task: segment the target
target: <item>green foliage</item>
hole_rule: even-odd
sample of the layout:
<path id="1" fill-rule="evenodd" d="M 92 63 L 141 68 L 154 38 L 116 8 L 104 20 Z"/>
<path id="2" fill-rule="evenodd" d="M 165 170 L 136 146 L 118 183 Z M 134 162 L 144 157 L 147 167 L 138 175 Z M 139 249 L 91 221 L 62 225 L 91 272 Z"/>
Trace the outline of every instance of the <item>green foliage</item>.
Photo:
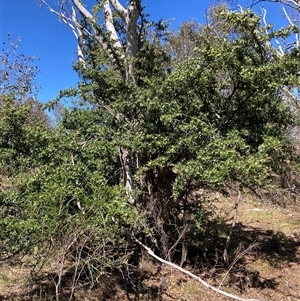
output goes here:
<path id="1" fill-rule="evenodd" d="M 198 28 L 194 23 L 190 26 L 185 24 L 178 37 L 171 38 L 167 45 L 157 43 L 145 42 L 134 62 L 137 85 L 124 79 L 118 68 L 108 68 L 105 57 L 96 44 L 90 43 L 87 52 L 87 65 L 76 65 L 83 82 L 79 87 L 79 94 L 91 108 L 85 111 L 91 123 L 82 122 L 79 127 L 83 130 L 87 124 L 93 137 L 88 143 L 106 144 L 112 147 L 110 155 L 117 158 L 118 147 L 129 149 L 137 162 L 134 169 L 137 190 L 142 194 L 140 198 L 145 199 L 144 187 L 140 180 L 149 177 L 149 171 L 168 169 L 175 172 L 175 178 L 169 198 L 174 199 L 174 206 L 181 206 L 182 196 L 186 196 L 187 184 L 192 180 L 195 186 L 213 189 L 224 189 L 228 183 L 236 182 L 245 187 L 263 186 L 271 180 L 276 171 L 274 161 L 278 153 L 285 154 L 288 144 L 286 129 L 295 122 L 288 106 L 283 99 L 283 87 L 297 85 L 298 79 L 296 75 L 299 65 L 296 49 L 282 57 L 277 55 L 270 43 L 272 38 L 279 37 L 286 38 L 289 29 L 267 33 L 260 25 L 259 17 L 249 10 L 243 13 L 228 12 L 224 6 L 213 15 L 212 27 Z M 175 47 L 182 47 L 181 41 L 186 42 L 185 35 L 193 37 L 188 53 L 184 54 Z M 121 168 L 119 161 L 107 162 L 103 165 L 110 166 L 110 173 Z M 106 134 L 100 138 L 94 135 L 99 127 Z M 119 176 L 114 183 L 121 183 L 123 177 Z M 216 29 L 218 34 L 211 38 Z M 88 140 L 86 132 L 83 140 Z"/>
<path id="2" fill-rule="evenodd" d="M 298 79 L 294 76 L 299 65 L 297 57 L 292 53 L 280 58 L 266 42 L 267 38 L 259 23 L 259 18 L 250 11 L 243 14 L 231 13 L 221 14 L 220 18 L 231 26 L 236 36 L 228 40 L 220 39 L 213 45 L 206 36 L 199 34 L 199 46 L 195 45 L 193 56 L 178 65 L 169 76 L 153 79 L 147 88 L 139 92 L 135 101 L 131 100 L 131 106 L 138 110 L 137 116 L 143 116 L 138 121 L 139 125 L 132 135 L 126 133 L 131 141 L 140 140 L 137 146 L 147 153 L 154 163 L 168 164 L 176 169 L 178 179 L 192 177 L 202 185 L 223 186 L 232 181 L 246 185 L 263 185 L 271 171 L 270 160 L 272 151 L 282 152 L 287 142 L 284 130 L 294 122 L 288 107 L 283 101 L 282 90 L 286 85 L 296 83 Z M 151 166 L 151 161 L 146 164 Z"/>
<path id="3" fill-rule="evenodd" d="M 0 156 L 0 171 L 3 176 L 8 176 L 8 177 L 31 170 L 40 164 L 39 155 L 40 151 L 47 145 L 47 133 L 49 129 L 48 121 L 46 116 L 42 111 L 38 103 L 30 99 L 23 103 L 24 104 L 16 102 L 14 98 L 10 96 L 1 97 L 0 110 L 1 115 L 0 120 L 1 133 L 0 138 L 0 147 L 1 151 Z"/>
<path id="4" fill-rule="evenodd" d="M 119 182 L 120 173 L 111 167 L 116 166 L 117 157 L 113 156 L 114 144 L 99 143 L 100 139 L 111 140 L 104 128 L 100 126 L 90 127 L 90 123 L 99 120 L 98 113 L 75 109 L 64 113 L 61 126 L 51 130 L 46 130 L 31 124 L 28 128 L 28 132 L 18 132 L 17 138 L 27 143 L 30 155 L 22 160 L 20 154 L 15 154 L 20 161 L 7 164 L 14 170 L 12 174 L 13 188 L 1 195 L 0 203 L 2 220 L 0 225 L 2 242 L 1 249 L 1 257 L 7 257 L 16 254 L 24 254 L 33 253 L 37 245 L 39 250 L 36 264 L 46 263 L 48 258 L 58 257 L 62 256 L 66 262 L 77 261 L 83 271 L 91 270 L 98 274 L 107 269 L 123 268 L 129 256 L 133 252 L 128 245 L 127 237 L 134 225 L 138 230 L 139 218 L 137 211 L 127 203 L 125 190 Z M 17 106 L 13 112 L 14 119 L 9 119 L 21 130 L 27 118 L 23 106 Z M 5 110 L 6 117 L 11 117 L 11 111 Z M 67 264 L 65 268 L 73 268 Z M 7 154 L 8 159 L 14 160 Z M 35 269 L 35 264 L 31 263 Z"/>
<path id="5" fill-rule="evenodd" d="M 212 25 L 203 27 L 193 24 L 185 24 L 180 33 L 163 44 L 161 26 L 157 25 L 151 39 L 145 31 L 140 30 L 140 52 L 128 62 L 121 60 L 114 66 L 109 62 L 103 50 L 90 36 L 85 37 L 85 64 L 79 62 L 75 67 L 81 79 L 78 89 L 67 90 L 60 96 L 78 96 L 79 102 L 74 107 L 65 110 L 57 127 L 50 129 L 41 121 L 29 122 L 33 107 L 27 104 L 13 105 L 13 98 L 5 97 L 1 106 L 1 123 L 0 146 L 4 150 L 1 154 L 1 172 L 18 180 L 11 191 L 0 194 L 2 240 L 1 252 L 6 255 L 25 252 L 39 245 L 41 259 L 46 260 L 48 253 L 61 255 L 70 264 L 69 268 L 75 273 L 74 266 L 80 265 L 82 271 L 90 273 L 89 280 L 106 269 L 129 268 L 135 248 L 129 237 L 132 232 L 146 236 L 165 256 L 186 223 L 193 237 L 204 237 L 207 215 L 195 193 L 199 188 L 214 191 L 225 191 L 228 184 L 235 183 L 242 187 L 264 187 L 280 171 L 278 167 L 291 150 L 286 129 L 294 125 L 294 117 L 284 97 L 283 89 L 298 86 L 299 50 L 295 48 L 280 58 L 270 44 L 274 37 L 287 38 L 290 29 L 267 33 L 260 25 L 259 17 L 250 11 L 241 13 L 229 12 L 223 7 L 214 14 Z M 122 148 L 131 152 L 136 202 L 135 206 L 129 205 L 128 196 L 123 185 L 124 173 L 119 155 Z M 128 63 L 134 67 L 135 83 L 124 75 Z M 183 46 L 192 35 L 193 39 L 186 53 Z M 18 236 L 18 248 L 13 243 Z"/>

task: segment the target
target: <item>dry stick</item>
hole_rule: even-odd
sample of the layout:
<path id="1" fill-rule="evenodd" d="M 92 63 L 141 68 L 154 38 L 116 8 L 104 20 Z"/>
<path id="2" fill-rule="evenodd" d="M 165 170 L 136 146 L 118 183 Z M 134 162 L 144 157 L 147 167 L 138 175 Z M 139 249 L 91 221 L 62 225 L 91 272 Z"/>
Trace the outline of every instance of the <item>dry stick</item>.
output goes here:
<path id="1" fill-rule="evenodd" d="M 239 202 L 241 197 L 241 193 L 239 189 L 238 194 L 238 196 L 235 203 L 234 208 L 234 213 L 233 220 L 229 235 L 228 234 L 227 238 L 223 253 L 223 258 L 226 263 L 228 262 L 228 250 L 230 242 L 232 236 L 233 230 L 235 226 L 237 218 L 237 211 Z"/>
<path id="2" fill-rule="evenodd" d="M 63 271 L 63 267 L 65 259 L 65 256 L 63 256 L 63 259 L 60 265 L 60 267 L 59 272 L 57 276 L 58 276 L 58 278 L 57 283 L 53 278 L 53 280 L 55 284 L 55 289 L 56 301 L 59 301 L 59 291 L 61 283 Z"/>
<path id="3" fill-rule="evenodd" d="M 139 244 L 140 246 L 146 250 L 148 254 L 160 262 L 165 264 L 173 268 L 178 270 L 183 273 L 187 275 L 201 283 L 204 286 L 209 289 L 225 296 L 232 299 L 240 301 L 264 301 L 266 300 L 252 299 L 247 299 L 228 293 L 217 288 L 209 284 L 201 278 L 188 271 L 173 263 L 169 261 L 165 260 L 158 256 L 154 254 L 154 252 L 148 247 L 141 242 L 133 236 L 132 236 L 135 242 Z"/>
<path id="4" fill-rule="evenodd" d="M 248 253 L 250 253 L 252 249 L 257 248 L 259 245 L 259 243 L 256 243 L 256 242 L 248 246 L 248 248 L 237 255 L 231 264 L 229 268 L 224 276 L 221 281 L 218 287 L 218 289 L 220 289 L 223 283 L 230 272 L 231 270 L 237 262 L 237 261 Z M 216 297 L 217 293 L 216 294 L 213 300 L 214 301 Z"/>
<path id="5" fill-rule="evenodd" d="M 178 238 L 169 250 L 168 253 L 168 257 L 166 258 L 170 258 L 171 255 L 170 254 L 173 249 L 177 246 L 181 239 L 185 234 L 187 229 L 187 225 L 185 225 L 183 229 L 179 234 Z"/>

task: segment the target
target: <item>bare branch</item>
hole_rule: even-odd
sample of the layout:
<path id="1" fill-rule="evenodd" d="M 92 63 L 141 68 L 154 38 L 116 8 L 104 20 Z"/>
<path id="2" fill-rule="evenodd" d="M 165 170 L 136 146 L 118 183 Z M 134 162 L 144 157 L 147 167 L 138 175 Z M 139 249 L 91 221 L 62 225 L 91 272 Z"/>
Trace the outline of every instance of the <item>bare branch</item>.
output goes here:
<path id="1" fill-rule="evenodd" d="M 74 7 L 72 7 L 72 14 L 71 18 L 67 16 L 62 12 L 59 12 L 52 8 L 46 1 L 47 0 L 41 0 L 42 3 L 47 7 L 50 12 L 58 16 L 64 23 L 70 27 L 72 31 L 76 38 L 78 38 L 79 37 L 78 30 L 84 30 L 88 35 L 92 36 L 92 34 L 84 28 L 81 26 L 76 17 L 76 13 L 74 9 Z M 75 24 L 76 28 L 74 26 Z M 77 28 L 77 32 L 76 30 Z"/>
<path id="2" fill-rule="evenodd" d="M 285 94 L 285 97 L 284 97 L 286 100 L 289 99 L 288 101 L 290 102 L 292 106 L 291 109 L 299 110 L 300 108 L 299 97 L 296 96 L 296 93 L 289 91 L 289 89 L 288 88 L 284 88 L 283 90 Z"/>
<path id="3" fill-rule="evenodd" d="M 94 20 L 94 18 L 90 12 L 85 8 L 79 0 L 72 0 L 77 9 L 88 19 L 90 20 Z"/>
<path id="4" fill-rule="evenodd" d="M 300 11 L 300 6 L 298 1 L 296 0 L 257 0 L 255 1 L 253 0 L 251 6 L 254 6 L 258 4 L 258 3 L 265 2 L 269 2 L 280 3 L 289 7 L 296 10 Z"/>
<path id="5" fill-rule="evenodd" d="M 189 225 L 185 224 L 182 230 L 179 232 L 179 230 L 177 230 L 179 233 L 178 237 L 177 239 L 169 250 L 168 253 L 167 258 L 171 258 L 171 251 L 177 247 L 177 246 L 180 242 L 186 233 L 188 228 L 188 226 Z M 182 263 L 180 264 L 181 268 L 185 260 L 183 259 L 182 258 Z M 184 244 L 183 241 L 182 244 Z M 186 254 L 185 255 L 186 257 Z"/>
<path id="6" fill-rule="evenodd" d="M 285 15 L 285 16 L 290 24 L 291 25 L 296 27 L 296 26 L 292 21 L 288 14 L 287 13 L 285 8 L 284 7 L 282 8 Z M 299 47 L 299 35 L 297 32 L 295 35 L 296 43 L 297 47 Z"/>
<path id="7" fill-rule="evenodd" d="M 63 22 L 69 26 L 79 43 L 78 42 L 77 48 L 79 60 L 84 61 L 81 44 L 80 38 L 83 31 L 90 36 L 93 36 L 98 43 L 101 47 L 105 51 L 107 55 L 111 60 L 112 62 L 116 61 L 114 56 L 109 49 L 109 48 L 100 35 L 94 34 L 97 32 L 96 25 L 96 21 L 92 15 L 85 8 L 78 0 L 72 0 L 75 6 L 87 19 L 89 21 L 94 33 L 91 33 L 78 22 L 74 8 L 72 6 L 72 14 L 70 18 L 65 14 L 54 9 L 48 4 L 46 0 L 40 0 L 48 9 L 51 12 L 58 16 Z"/>
<path id="8" fill-rule="evenodd" d="M 72 7 L 72 13 L 71 17 L 67 17 L 63 12 L 59 12 L 52 8 L 45 0 L 41 0 L 41 1 L 48 9 L 48 10 L 56 15 L 70 28 L 77 40 L 77 50 L 78 60 L 82 62 L 85 62 L 82 47 L 81 36 L 82 38 L 82 30 L 84 30 L 88 35 L 92 35 L 86 29 L 81 26 L 77 19 L 76 12 L 73 6 Z"/>
<path id="9" fill-rule="evenodd" d="M 132 193 L 134 186 L 132 172 L 132 157 L 128 150 L 120 147 L 119 150 L 119 158 L 122 166 L 123 172 L 123 176 L 124 186 L 126 190 L 127 195 L 129 204 L 133 205 L 135 204 L 135 200 L 133 196 L 132 197 Z"/>
<path id="10" fill-rule="evenodd" d="M 97 32 L 96 27 L 97 26 L 95 26 L 97 22 L 96 21 L 92 14 L 85 8 L 79 0 L 72 0 L 76 8 L 85 16 L 87 20 L 89 20 L 91 26 L 95 33 Z M 112 55 L 111 54 L 108 50 L 108 48 L 106 44 L 100 36 L 95 34 L 94 36 L 96 40 L 99 44 L 106 52 L 111 59 L 112 59 Z M 81 27 L 81 25 L 79 24 L 77 25 L 76 23 L 77 26 Z"/>
<path id="11" fill-rule="evenodd" d="M 103 11 L 105 16 L 105 24 L 107 29 L 110 34 L 110 37 L 113 41 L 113 46 L 117 48 L 121 48 L 121 44 L 118 36 L 114 25 L 113 22 L 113 17 L 109 1 L 106 1 L 103 7 Z"/>
<path id="12" fill-rule="evenodd" d="M 279 2 L 288 6 L 294 9 L 299 10 L 300 6 L 299 7 L 299 3 L 298 1 L 290 0 L 279 0 Z"/>
<path id="13" fill-rule="evenodd" d="M 243 7 L 240 5 L 238 5 L 239 9 L 240 9 L 240 13 L 243 13 L 244 11 Z"/>
<path id="14" fill-rule="evenodd" d="M 145 249 L 148 254 L 160 262 L 169 266 L 187 275 L 201 283 L 202 285 L 211 290 L 225 296 L 234 300 L 243 301 L 262 301 L 264 300 L 252 299 L 247 299 L 228 293 L 213 286 L 209 284 L 201 278 L 192 273 L 169 261 L 163 259 L 155 254 L 152 250 L 137 239 L 133 236 L 134 241 L 140 245 L 143 249 Z"/>
<path id="15" fill-rule="evenodd" d="M 137 25 L 137 21 L 139 17 L 140 11 L 140 10 L 135 3 L 131 3 L 128 8 L 128 10 L 126 18 L 127 32 L 126 30 L 127 40 L 128 44 L 127 42 L 126 54 L 130 56 L 135 56 L 137 52 L 137 29 L 136 31 Z"/>
<path id="16" fill-rule="evenodd" d="M 259 243 L 255 242 L 251 244 L 247 247 L 248 248 L 237 254 L 237 255 L 234 259 L 232 263 L 230 265 L 227 271 L 221 281 L 218 287 L 220 289 L 223 283 L 230 272 L 234 266 L 239 260 L 240 259 L 247 254 L 251 253 L 253 249 L 255 249 L 259 247 Z M 241 247 L 241 243 L 239 246 L 239 250 Z M 215 300 L 215 296 L 213 300 L 213 301 Z"/>
<path id="17" fill-rule="evenodd" d="M 126 30 L 127 41 L 126 50 L 126 57 L 130 58 L 136 55 L 138 51 L 138 47 L 137 26 L 137 21 L 139 17 L 140 12 L 140 8 L 137 5 L 136 1 L 132 1 L 127 10 L 126 20 L 125 22 L 127 27 Z M 135 79 L 133 70 L 133 66 L 131 63 L 128 65 L 127 74 L 127 78 L 133 80 L 131 81 L 135 82 Z"/>
<path id="18" fill-rule="evenodd" d="M 261 9 L 263 14 L 262 20 L 263 20 L 264 25 L 266 29 L 265 31 L 267 35 L 268 34 L 267 25 L 266 17 L 267 13 L 266 9 L 262 7 Z M 277 48 L 277 53 L 279 56 L 283 56 L 284 54 L 283 48 L 282 47 L 279 41 L 277 40 L 279 39 L 275 39 L 275 41 L 277 45 L 278 49 Z M 271 47 L 272 47 L 271 42 L 269 41 L 267 41 L 267 45 Z"/>
<path id="19" fill-rule="evenodd" d="M 125 21 L 127 13 L 127 10 L 122 6 L 118 0 L 109 0 L 109 1 L 112 5 L 118 14 L 123 20 L 124 21 Z"/>
<path id="20" fill-rule="evenodd" d="M 85 62 L 83 53 L 82 44 L 82 32 L 80 27 L 77 27 L 77 33 L 73 25 L 72 26 L 72 27 L 69 25 L 71 28 L 77 40 L 77 50 L 78 60 L 82 62 Z M 72 20 L 74 23 L 74 24 L 78 23 L 75 9 L 72 6 Z"/>

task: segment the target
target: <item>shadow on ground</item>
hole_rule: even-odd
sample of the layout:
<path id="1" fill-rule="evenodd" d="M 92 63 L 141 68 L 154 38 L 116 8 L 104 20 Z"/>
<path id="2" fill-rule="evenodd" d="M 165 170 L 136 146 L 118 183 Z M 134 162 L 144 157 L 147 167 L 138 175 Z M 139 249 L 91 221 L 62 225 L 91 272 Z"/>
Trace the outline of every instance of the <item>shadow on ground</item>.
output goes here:
<path id="1" fill-rule="evenodd" d="M 300 262 L 300 234 L 295 233 L 289 237 L 281 231 L 265 230 L 254 226 L 237 223 L 233 233 L 229 252 L 230 256 L 229 264 L 225 265 L 222 261 L 222 253 L 225 243 L 225 238 L 214 237 L 210 236 L 210 251 L 206 253 L 203 252 L 203 247 L 195 246 L 188 246 L 188 252 L 189 258 L 186 268 L 192 269 L 195 274 L 201 275 L 205 280 L 214 285 L 218 286 L 226 274 L 226 279 L 225 283 L 236 289 L 242 294 L 246 293 L 248 289 L 252 288 L 261 291 L 268 289 L 279 292 L 282 288 L 282 280 L 279 274 L 265 277 L 257 270 L 249 268 L 247 264 L 252 261 L 261 260 L 267 263 L 271 267 L 279 271 L 291 263 L 298 265 Z M 116 297 L 118 293 L 117 290 L 121 288 L 124 293 L 123 298 L 131 300 L 162 300 L 165 288 L 161 279 L 162 278 L 158 268 L 151 273 L 144 273 L 140 271 L 136 275 L 132 275 L 128 283 L 121 282 L 125 280 L 117 277 L 112 280 L 104 278 L 91 290 L 85 289 L 82 294 L 75 294 L 76 298 L 70 299 L 70 290 L 72 278 L 72 274 L 65 274 L 61 281 L 62 287 L 67 288 L 59 292 L 59 300 L 121 300 Z M 28 286 L 26 293 L 22 293 L 3 297 L 0 291 L 0 300 L 24 301 L 47 300 L 56 300 L 57 293 L 55 285 L 57 281 L 54 274 L 42 275 Z M 258 243 L 259 245 L 254 251 L 242 256 L 231 268 L 230 263 L 234 262 L 238 252 L 242 252 L 253 243 Z M 290 296 L 295 299 L 300 297 L 290 293 L 282 292 L 283 295 Z M 243 244 L 244 249 L 238 249 Z M 224 223 L 219 226 L 224 228 Z M 299 288 L 295 286 L 296 291 Z"/>
<path id="2" fill-rule="evenodd" d="M 237 223 L 233 235 L 233 247 L 235 247 L 238 243 L 242 242 L 249 245 L 254 242 L 259 243 L 259 257 L 262 257 L 268 261 L 271 266 L 278 267 L 282 264 L 288 262 L 293 262 L 300 263 L 300 254 L 299 250 L 300 244 L 300 233 L 294 234 L 292 237 L 287 235 L 280 231 L 268 230 L 264 231 L 259 228 L 250 226 L 246 226 L 241 223 Z"/>

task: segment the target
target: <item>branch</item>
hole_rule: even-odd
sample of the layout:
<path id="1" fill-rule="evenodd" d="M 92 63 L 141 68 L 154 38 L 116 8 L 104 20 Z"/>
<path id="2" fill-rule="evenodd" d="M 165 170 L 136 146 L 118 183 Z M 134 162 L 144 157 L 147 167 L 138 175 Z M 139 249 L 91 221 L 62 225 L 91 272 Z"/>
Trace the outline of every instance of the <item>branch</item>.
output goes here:
<path id="1" fill-rule="evenodd" d="M 140 13 L 140 8 L 137 4 L 132 1 L 127 10 L 125 22 L 126 24 L 126 35 L 127 39 L 126 52 L 126 56 L 127 58 L 131 58 L 135 56 L 137 54 L 138 50 L 138 46 L 137 25 L 137 21 L 139 17 Z M 127 71 L 127 79 L 131 79 L 135 84 L 135 78 L 133 70 L 133 65 L 131 62 L 128 66 Z"/>
<path id="2" fill-rule="evenodd" d="M 122 6 L 118 0 L 109 0 L 109 1 L 112 5 L 118 14 L 122 19 L 124 21 L 125 21 L 127 13 L 127 10 Z"/>
<path id="3" fill-rule="evenodd" d="M 77 40 L 77 50 L 78 60 L 82 62 L 85 62 L 84 57 L 82 46 L 82 32 L 80 27 L 77 27 L 77 33 L 73 25 L 72 26 L 72 28 L 70 23 L 69 27 L 70 26 L 73 32 Z M 74 24 L 78 23 L 75 9 L 72 6 L 72 20 Z"/>
<path id="4" fill-rule="evenodd" d="M 171 251 L 176 248 L 176 247 L 179 243 L 183 236 L 186 234 L 188 226 L 189 225 L 185 224 L 181 232 L 178 231 L 179 233 L 177 240 L 176 240 L 170 249 L 169 249 L 167 258 L 171 258 Z M 181 268 L 182 266 L 185 261 L 183 258 L 183 257 L 187 257 L 186 256 L 182 256 L 182 258 L 180 266 Z M 182 244 L 184 244 L 183 242 Z"/>
<path id="5" fill-rule="evenodd" d="M 293 0 L 259 0 L 255 1 L 252 1 L 252 3 L 251 8 L 259 3 L 264 2 L 269 2 L 280 3 L 287 6 L 292 8 L 293 9 L 300 11 L 300 6 L 298 2 L 299 1 Z"/>
<path id="6" fill-rule="evenodd" d="M 77 20 L 75 11 L 73 7 L 72 8 L 72 18 L 66 16 L 63 12 L 59 12 L 52 8 L 46 1 L 47 0 L 41 0 L 41 1 L 47 8 L 50 12 L 58 16 L 64 23 L 70 27 L 76 38 L 78 38 L 80 34 L 76 32 L 76 30 L 74 26 L 74 24 L 79 32 L 79 29 L 81 34 L 81 30 L 83 30 L 90 36 L 92 36 L 92 34 L 81 25 Z"/>
<path id="7" fill-rule="evenodd" d="M 102 49 L 104 49 L 107 55 L 113 63 L 116 61 L 115 55 L 109 50 L 109 48 L 100 35 L 97 34 L 97 29 L 95 25 L 97 24 L 95 19 L 87 9 L 77 0 L 72 0 L 76 8 L 89 22 L 94 32 L 94 34 L 90 32 L 85 28 L 77 21 L 76 12 L 74 16 L 74 7 L 72 7 L 72 16 L 70 17 L 66 16 L 63 12 L 59 12 L 54 9 L 48 4 L 46 0 L 40 0 L 47 8 L 50 12 L 56 15 L 66 24 L 70 27 L 73 33 L 77 39 L 81 37 L 83 30 L 88 36 L 93 36 Z M 83 58 L 81 45 L 77 45 L 77 51 L 79 51 L 78 55 L 81 62 Z"/>
<path id="8" fill-rule="evenodd" d="M 300 6 L 299 7 L 299 3 L 298 1 L 290 0 L 281 0 L 277 1 L 288 6 L 294 9 L 299 10 Z"/>
<path id="9" fill-rule="evenodd" d="M 265 31 L 268 36 L 269 33 L 267 29 L 267 25 L 266 18 L 267 13 L 266 9 L 262 7 L 261 9 L 263 14 L 263 18 L 262 18 L 264 25 L 266 29 Z M 275 41 L 278 47 L 277 53 L 279 56 L 283 56 L 284 54 L 283 48 L 282 47 L 279 41 L 277 40 L 279 39 L 275 39 Z M 272 47 L 270 40 L 269 42 L 268 40 L 267 45 L 270 47 Z"/>
<path id="10" fill-rule="evenodd" d="M 221 287 L 226 278 L 230 272 L 231 270 L 238 261 L 240 259 L 247 254 L 249 254 L 252 250 L 253 249 L 257 248 L 260 245 L 256 242 L 254 243 L 249 245 L 246 250 L 244 250 L 236 256 L 232 263 L 231 264 L 229 268 L 222 279 L 218 287 L 218 290 Z M 213 301 L 216 299 L 214 297 Z"/>
<path id="11" fill-rule="evenodd" d="M 95 25 L 97 23 L 95 19 L 92 15 L 82 4 L 79 0 L 72 0 L 76 8 L 82 13 L 84 17 L 86 17 L 89 21 L 95 33 L 97 32 Z M 110 58 L 112 58 L 110 52 L 109 54 L 108 48 L 106 44 L 103 40 L 99 35 L 95 34 L 94 36 L 96 40 L 100 45 L 107 53 Z M 76 23 L 77 28 L 78 27 L 83 27 L 78 23 Z"/>
<path id="12" fill-rule="evenodd" d="M 72 0 L 77 9 L 88 19 L 90 20 L 94 20 L 94 18 L 92 14 L 85 8 L 79 0 Z"/>
<path id="13" fill-rule="evenodd" d="M 102 35 L 97 34 L 98 30 L 97 29 L 97 22 L 93 16 L 83 5 L 79 0 L 72 0 L 76 7 L 90 23 L 93 30 L 95 32 L 94 37 L 99 44 L 105 51 L 107 55 L 113 63 L 118 63 L 119 58 L 117 54 L 121 48 L 121 44 L 117 32 L 113 23 L 113 16 L 111 10 L 110 5 L 108 0 L 104 3 L 103 10 L 105 18 L 105 23 L 107 31 L 110 35 L 113 42 L 113 47 L 109 47 L 109 42 L 107 42 L 100 36 Z M 122 58 L 122 53 L 121 56 Z"/>
<path id="14" fill-rule="evenodd" d="M 283 88 L 284 93 L 288 96 L 285 97 L 290 97 L 290 98 L 292 101 L 292 103 L 293 101 L 292 106 L 294 106 L 298 111 L 300 108 L 299 98 L 298 97 L 297 98 L 295 94 L 288 90 L 290 89 L 286 88 Z"/>
<path id="15" fill-rule="evenodd" d="M 133 196 L 132 197 L 132 192 L 134 188 L 134 186 L 132 174 L 132 156 L 128 150 L 123 148 L 119 147 L 119 158 L 122 166 L 123 172 L 123 177 L 124 185 L 128 199 L 129 204 L 133 205 L 135 204 L 135 200 Z"/>
<path id="16" fill-rule="evenodd" d="M 287 13 L 284 7 L 281 9 L 283 9 L 285 16 L 290 24 L 291 25 L 297 27 L 293 22 Z M 299 47 L 299 37 L 298 33 L 295 34 L 296 42 L 297 47 Z"/>
<path id="17" fill-rule="evenodd" d="M 113 41 L 113 46 L 117 48 L 121 48 L 121 44 L 118 36 L 114 25 L 113 22 L 113 17 L 109 1 L 107 0 L 104 5 L 103 7 L 103 11 L 105 16 L 105 24 L 107 29 L 110 34 L 110 37 Z"/>
<path id="18" fill-rule="evenodd" d="M 243 301 L 262 301 L 264 300 L 252 299 L 247 299 L 239 297 L 221 290 L 209 284 L 201 278 L 188 271 L 169 261 L 165 260 L 158 256 L 154 254 L 154 252 L 148 247 L 141 242 L 133 236 L 132 235 L 133 240 L 141 246 L 142 248 L 146 250 L 148 254 L 160 262 L 169 266 L 187 275 L 201 283 L 202 285 L 211 290 L 234 300 Z"/>
<path id="19" fill-rule="evenodd" d="M 47 0 L 41 0 L 42 3 L 47 7 L 50 12 L 55 14 L 56 15 L 70 28 L 77 40 L 77 52 L 78 60 L 82 62 L 85 62 L 82 48 L 82 30 L 84 30 L 87 34 L 91 36 L 91 33 L 87 30 L 81 26 L 77 19 L 76 12 L 73 6 L 72 7 L 72 13 L 71 18 L 66 16 L 63 12 L 59 12 L 52 8 L 46 1 Z"/>

